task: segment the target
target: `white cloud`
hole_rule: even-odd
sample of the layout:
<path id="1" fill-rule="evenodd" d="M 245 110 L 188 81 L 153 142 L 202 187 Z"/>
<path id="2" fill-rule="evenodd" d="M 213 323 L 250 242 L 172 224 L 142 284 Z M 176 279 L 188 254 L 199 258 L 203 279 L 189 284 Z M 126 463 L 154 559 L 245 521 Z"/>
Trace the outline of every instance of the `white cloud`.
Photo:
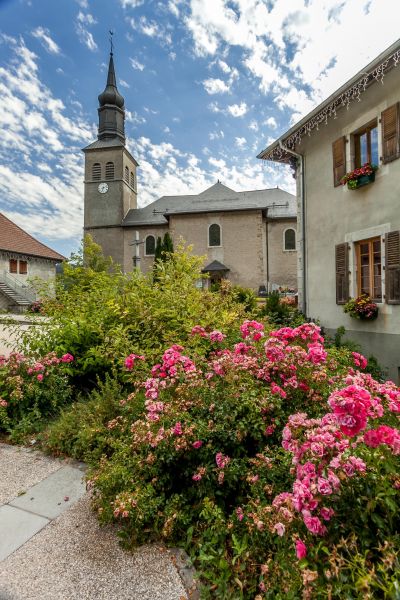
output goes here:
<path id="1" fill-rule="evenodd" d="M 271 116 L 265 120 L 264 124 L 271 128 L 271 129 L 275 129 L 277 128 L 277 124 L 276 119 L 272 116 Z"/>
<path id="2" fill-rule="evenodd" d="M 136 59 L 131 58 L 128 60 L 130 60 L 132 67 L 136 70 L 138 70 L 143 71 L 145 67 L 143 63 L 140 62 Z"/>
<path id="3" fill-rule="evenodd" d="M 128 84 L 125 80 L 121 79 L 119 79 L 119 82 L 120 86 L 124 87 L 125 88 L 130 88 L 129 82 Z"/>
<path id="4" fill-rule="evenodd" d="M 120 0 L 120 2 L 123 8 L 136 8 L 144 4 L 144 0 Z"/>
<path id="5" fill-rule="evenodd" d="M 129 21 L 132 28 L 133 29 L 140 32 L 142 34 L 152 38 L 156 38 L 160 40 L 162 44 L 171 45 L 172 43 L 172 38 L 170 33 L 162 26 L 156 21 L 147 19 L 148 18 L 142 15 L 139 19 L 135 19 L 131 18 Z"/>
<path id="6" fill-rule="evenodd" d="M 224 137 L 224 132 L 222 130 L 211 132 L 209 134 L 209 139 L 212 141 L 225 138 Z"/>
<path id="7" fill-rule="evenodd" d="M 204 87 L 208 94 L 212 95 L 215 94 L 225 93 L 230 91 L 230 87 L 227 83 L 220 79 L 209 78 L 202 82 Z"/>
<path id="8" fill-rule="evenodd" d="M 247 113 L 248 109 L 247 104 L 244 102 L 239 103 L 241 104 L 236 104 L 230 105 L 227 107 L 227 111 L 234 117 L 241 117 L 245 115 Z"/>
<path id="9" fill-rule="evenodd" d="M 250 129 L 256 132 L 260 129 L 259 128 L 257 121 L 253 120 L 252 120 L 249 125 L 249 129 Z"/>
<path id="10" fill-rule="evenodd" d="M 40 26 L 32 31 L 32 35 L 41 42 L 46 51 L 52 54 L 60 54 L 60 49 L 56 42 L 51 38 L 49 30 Z"/>
<path id="11" fill-rule="evenodd" d="M 88 25 L 93 25 L 97 23 L 96 19 L 92 15 L 88 13 L 86 14 L 81 11 L 77 14 L 77 19 L 80 23 Z"/>
<path id="12" fill-rule="evenodd" d="M 88 49 L 93 52 L 98 49 L 98 47 L 91 32 L 88 31 L 82 22 L 78 21 L 76 24 L 76 31 L 81 42 L 82 43 L 87 46 Z"/>
<path id="13" fill-rule="evenodd" d="M 235 137 L 235 143 L 239 148 L 243 148 L 247 143 L 247 142 L 246 138 L 242 137 Z"/>

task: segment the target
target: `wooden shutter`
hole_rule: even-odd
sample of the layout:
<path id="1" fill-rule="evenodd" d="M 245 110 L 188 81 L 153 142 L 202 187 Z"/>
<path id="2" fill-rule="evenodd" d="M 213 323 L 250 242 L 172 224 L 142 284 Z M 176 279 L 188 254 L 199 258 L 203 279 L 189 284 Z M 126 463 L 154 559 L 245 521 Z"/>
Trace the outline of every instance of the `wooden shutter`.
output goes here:
<path id="1" fill-rule="evenodd" d="M 400 156 L 399 139 L 400 135 L 399 118 L 399 103 L 396 104 L 383 111 L 381 115 L 382 135 L 382 152 L 383 150 L 382 162 L 385 163 L 391 162 Z"/>
<path id="2" fill-rule="evenodd" d="M 345 304 L 349 299 L 349 259 L 348 257 L 349 247 L 348 243 L 343 243 L 335 246 L 335 259 L 336 281 L 336 304 Z"/>
<path id="3" fill-rule="evenodd" d="M 340 185 L 340 181 L 346 173 L 346 140 L 345 135 L 337 140 L 332 144 L 333 165 L 333 172 L 334 186 L 336 187 Z"/>
<path id="4" fill-rule="evenodd" d="M 400 304 L 400 231 L 386 233 L 385 240 L 385 296 L 387 304 Z"/>

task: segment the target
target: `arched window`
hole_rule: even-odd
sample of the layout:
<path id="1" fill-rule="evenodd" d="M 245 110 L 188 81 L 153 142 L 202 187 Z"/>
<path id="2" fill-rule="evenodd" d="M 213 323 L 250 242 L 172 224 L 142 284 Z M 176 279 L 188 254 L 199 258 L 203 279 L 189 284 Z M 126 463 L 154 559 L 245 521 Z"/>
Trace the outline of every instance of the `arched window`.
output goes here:
<path id="1" fill-rule="evenodd" d="M 101 180 L 101 164 L 99 163 L 94 163 L 92 167 L 92 178 L 94 181 Z"/>
<path id="2" fill-rule="evenodd" d="M 145 255 L 148 256 L 154 256 L 155 254 L 156 240 L 154 236 L 149 234 L 146 238 L 145 243 Z"/>
<path id="3" fill-rule="evenodd" d="M 108 180 L 114 179 L 114 163 L 112 162 L 108 162 L 106 163 L 105 172 L 105 179 Z"/>
<path id="4" fill-rule="evenodd" d="M 130 184 L 133 189 L 134 187 L 135 181 L 134 174 L 132 171 L 130 174 Z"/>
<path id="5" fill-rule="evenodd" d="M 296 234 L 295 230 L 290 228 L 291 229 L 286 229 L 284 233 L 284 249 L 285 251 L 289 251 L 296 250 Z"/>
<path id="6" fill-rule="evenodd" d="M 125 168 L 125 180 L 129 185 L 129 169 L 126 165 Z"/>
<path id="7" fill-rule="evenodd" d="M 213 224 L 209 226 L 208 238 L 209 236 L 208 244 L 210 247 L 221 246 L 221 229 L 219 225 L 217 224 Z"/>

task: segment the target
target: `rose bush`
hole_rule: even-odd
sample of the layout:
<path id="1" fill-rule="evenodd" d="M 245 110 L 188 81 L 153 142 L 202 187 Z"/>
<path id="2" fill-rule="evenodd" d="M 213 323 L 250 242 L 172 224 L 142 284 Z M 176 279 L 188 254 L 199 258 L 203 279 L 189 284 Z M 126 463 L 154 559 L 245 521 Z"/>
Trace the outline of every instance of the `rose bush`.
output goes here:
<path id="1" fill-rule="evenodd" d="M 67 353 L 58 358 L 55 353 L 50 353 L 39 359 L 34 359 L 19 353 L 12 353 L 9 357 L 0 356 L 0 431 L 9 433 L 15 439 L 38 428 L 45 419 L 57 414 L 60 407 L 71 401 L 72 393 L 68 375 L 74 358 L 71 354 Z"/>
<path id="2" fill-rule="evenodd" d="M 102 522 L 117 521 L 126 546 L 162 538 L 168 543 L 186 547 L 199 571 L 203 598 L 231 598 L 368 597 L 368 593 L 394 592 L 399 581 L 396 572 L 398 545 L 396 519 L 400 481 L 398 474 L 400 439 L 396 426 L 400 409 L 400 390 L 392 383 L 380 383 L 363 371 L 367 366 L 364 356 L 346 349 L 326 348 L 319 327 L 308 323 L 295 328 L 284 327 L 267 335 L 262 323 L 249 319 L 240 326 L 241 341 L 232 342 L 221 331 L 197 325 L 191 332 L 198 342 L 190 356 L 181 345 L 171 345 L 143 382 L 135 382 L 135 369 L 143 357 L 131 355 L 125 364 L 134 388 L 130 396 L 120 402 L 120 414 L 107 424 L 113 451 L 91 472 L 89 483 L 94 493 L 94 505 Z M 369 578 L 359 595 L 352 562 L 363 555 L 364 561 L 359 577 L 368 570 Z M 382 547 L 391 547 L 391 561 L 382 564 Z M 341 558 L 352 547 L 352 560 Z"/>

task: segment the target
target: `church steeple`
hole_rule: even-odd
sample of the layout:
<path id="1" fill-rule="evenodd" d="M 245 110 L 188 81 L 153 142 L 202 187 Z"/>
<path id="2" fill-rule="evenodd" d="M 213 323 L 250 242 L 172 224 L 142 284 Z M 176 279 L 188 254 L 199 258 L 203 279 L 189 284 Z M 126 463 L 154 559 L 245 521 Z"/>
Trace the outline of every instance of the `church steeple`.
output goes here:
<path id="1" fill-rule="evenodd" d="M 98 96 L 99 104 L 98 112 L 99 116 L 98 140 L 111 139 L 117 137 L 125 143 L 125 139 L 124 122 L 125 118 L 124 99 L 117 89 L 116 78 L 113 57 L 113 53 L 111 50 L 110 56 L 107 80 L 106 86 L 103 92 Z"/>

